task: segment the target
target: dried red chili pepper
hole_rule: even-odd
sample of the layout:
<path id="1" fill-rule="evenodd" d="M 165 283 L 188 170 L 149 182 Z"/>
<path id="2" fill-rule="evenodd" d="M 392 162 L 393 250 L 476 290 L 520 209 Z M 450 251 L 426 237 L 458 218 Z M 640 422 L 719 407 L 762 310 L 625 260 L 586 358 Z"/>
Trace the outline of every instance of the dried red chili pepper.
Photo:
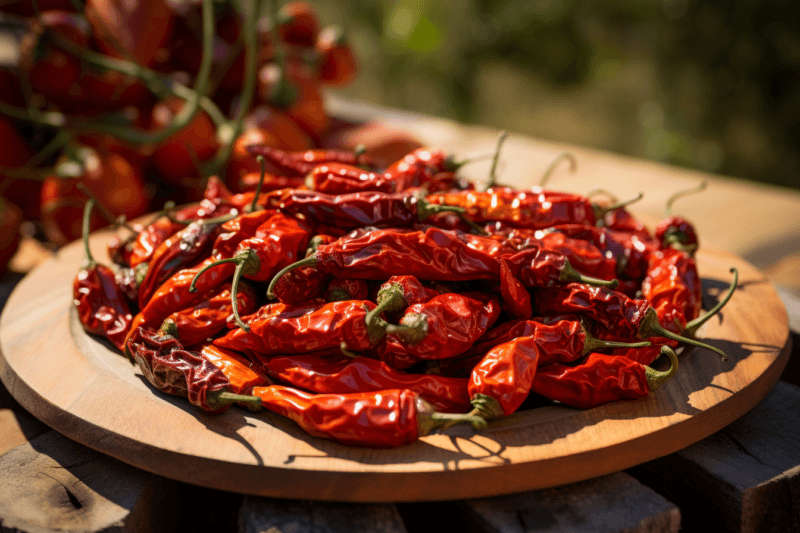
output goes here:
<path id="1" fill-rule="evenodd" d="M 252 393 L 261 399 L 264 408 L 291 419 L 310 435 L 334 440 L 347 445 L 378 447 L 395 447 L 409 444 L 437 429 L 457 423 L 468 423 L 477 429 L 485 428 L 485 420 L 473 415 L 437 413 L 429 403 L 410 390 L 387 390 L 376 392 L 340 394 L 314 394 L 276 385 L 269 387 L 256 387 Z"/>
<path id="2" fill-rule="evenodd" d="M 321 296 L 329 277 L 328 275 L 310 267 L 303 267 L 292 270 L 282 277 L 274 287 L 275 295 L 280 302 L 292 305 L 299 305 Z M 318 234 L 310 239 L 308 248 L 306 252 L 306 256 L 314 253 L 319 245 L 334 242 L 336 238 L 323 234 Z"/>
<path id="3" fill-rule="evenodd" d="M 677 371 L 678 360 L 673 350 L 667 346 L 663 346 L 660 353 L 669 357 L 671 364 L 669 370 L 661 372 L 621 356 L 612 356 L 593 352 L 582 365 L 574 366 L 555 364 L 539 367 L 533 382 L 532 391 L 553 400 L 578 408 L 586 409 L 623 399 L 636 399 L 644 397 L 659 387 Z"/>
<path id="4" fill-rule="evenodd" d="M 583 275 L 574 269 L 563 253 L 540 246 L 531 246 L 515 254 L 504 258 L 507 262 L 515 277 L 526 287 L 547 287 L 573 280 L 597 286 L 614 288 L 619 284 L 617 279 L 605 280 Z"/>
<path id="5" fill-rule="evenodd" d="M 330 165 L 334 168 L 345 165 L 357 168 L 360 172 L 365 172 L 360 167 L 371 167 L 375 164 L 364 152 L 329 149 L 316 149 L 299 152 L 288 152 L 265 145 L 252 145 L 247 147 L 248 151 L 254 156 L 261 155 L 282 174 L 288 177 L 304 177 L 313 172 L 320 165 Z"/>
<path id="6" fill-rule="evenodd" d="M 436 176 L 441 173 L 451 174 L 469 161 L 463 160 L 457 160 L 453 155 L 448 155 L 442 150 L 430 148 L 418 148 L 394 163 L 385 170 L 386 177 L 395 183 L 397 193 L 413 188 L 425 186 L 436 180 Z"/>
<path id="7" fill-rule="evenodd" d="M 337 195 L 364 192 L 383 192 L 390 193 L 395 192 L 396 183 L 380 172 L 371 172 L 355 166 L 337 163 L 328 163 L 316 166 L 307 176 L 306 185 L 309 189 L 322 193 L 333 195 Z"/>
<path id="8" fill-rule="evenodd" d="M 254 387 L 268 386 L 273 384 L 255 365 L 236 352 L 217 347 L 210 343 L 203 343 L 196 348 L 205 359 L 222 371 L 229 381 L 231 391 L 237 394 L 250 395 Z"/>
<path id="9" fill-rule="evenodd" d="M 578 313 L 584 314 L 604 327 L 610 333 L 620 339 L 642 339 L 662 337 L 707 349 L 720 355 L 727 361 L 727 355 L 719 349 L 668 331 L 659 324 L 657 313 L 646 300 L 632 299 L 620 293 L 601 287 L 593 287 L 578 283 L 570 283 L 564 286 L 537 291 L 534 298 L 537 311 L 543 314 Z"/>
<path id="10" fill-rule="evenodd" d="M 76 307 L 80 322 L 88 333 L 106 336 L 118 349 L 123 349 L 125 337 L 131 328 L 132 316 L 123 294 L 115 282 L 115 276 L 112 270 L 96 262 L 92 257 L 89 245 L 90 217 L 95 200 L 89 199 L 84 209 L 83 226 L 83 241 L 86 258 L 73 283 L 73 302 Z"/>
<path id="11" fill-rule="evenodd" d="M 243 192 L 254 191 L 261 183 L 262 191 L 268 192 L 285 189 L 300 189 L 305 188 L 305 177 L 290 177 L 274 175 L 267 173 L 262 177 L 259 172 L 251 172 L 243 175 L 238 182 L 239 189 Z"/>
<path id="12" fill-rule="evenodd" d="M 240 402 L 250 405 L 260 405 L 253 396 L 245 396 L 230 392 L 230 382 L 222 370 L 207 360 L 199 353 L 185 350 L 179 341 L 166 331 L 152 332 L 138 327 L 126 344 L 126 348 L 135 360 L 147 380 L 160 391 L 170 394 L 187 397 L 191 403 L 211 412 L 217 413 L 226 409 L 233 403 Z"/>
<path id="13" fill-rule="evenodd" d="M 174 322 L 177 329 L 177 336 L 185 346 L 191 346 L 206 340 L 225 329 L 229 318 L 233 314 L 232 294 L 233 290 L 230 283 L 225 283 L 207 296 L 196 305 L 172 313 L 167 319 Z M 237 314 L 248 314 L 255 310 L 257 297 L 255 290 L 251 285 L 245 283 L 240 285 L 235 297 L 238 309 Z"/>
<path id="14" fill-rule="evenodd" d="M 366 300 L 369 296 L 369 288 L 367 284 L 364 280 L 354 279 L 347 279 L 335 278 L 328 283 L 324 293 L 324 299 L 329 302 L 353 300 Z"/>
<path id="15" fill-rule="evenodd" d="M 438 412 L 464 412 L 470 409 L 470 404 L 466 379 L 405 373 L 392 368 L 385 363 L 366 357 L 351 358 L 343 355 L 323 357 L 312 353 L 292 356 L 277 356 L 263 362 L 263 366 L 269 375 L 293 386 L 317 393 L 350 393 L 376 391 L 392 389 L 408 389 L 418 394 L 433 405 Z"/>
<path id="16" fill-rule="evenodd" d="M 124 295 L 128 304 L 130 309 L 138 309 L 138 296 L 140 286 L 150 264 L 146 263 L 140 263 L 135 267 L 131 267 L 120 269 L 115 275 L 115 283 Z"/>
<path id="17" fill-rule="evenodd" d="M 645 225 L 634 217 L 624 208 L 611 210 L 606 213 L 602 220 L 602 226 L 615 231 L 637 236 L 643 243 L 649 243 L 653 241 L 653 237 Z"/>
<path id="18" fill-rule="evenodd" d="M 642 295 L 658 313 L 660 325 L 680 335 L 688 322 L 698 317 L 702 308 L 702 289 L 696 263 L 690 255 L 680 250 L 668 248 L 650 253 L 647 275 L 642 283 Z"/>
<path id="19" fill-rule="evenodd" d="M 330 195 L 314 191 L 288 190 L 274 204 L 283 211 L 293 215 L 302 215 L 308 219 L 317 223 L 342 228 L 358 228 L 366 226 L 383 227 L 399 227 L 408 226 L 415 222 L 422 221 L 432 214 L 446 211 L 461 212 L 460 207 L 433 205 L 408 193 L 363 192 L 338 195 Z"/>
<path id="20" fill-rule="evenodd" d="M 384 342 L 377 346 L 374 351 L 378 358 L 395 368 L 407 368 L 422 360 L 443 359 L 457 356 L 472 346 L 474 342 L 484 334 L 499 317 L 500 307 L 496 298 L 484 293 L 447 293 L 436 296 L 424 303 L 413 304 L 406 309 L 400 325 L 409 328 L 401 331 L 390 330 Z M 375 315 L 371 314 L 366 317 L 367 326 L 372 325 Z"/>
<path id="21" fill-rule="evenodd" d="M 667 218 L 661 221 L 657 224 L 655 232 L 656 238 L 663 248 L 671 247 L 680 249 L 688 253 L 693 254 L 698 247 L 699 243 L 696 231 L 692 224 L 682 217 L 671 214 L 672 205 L 674 201 L 681 197 L 699 192 L 706 188 L 707 183 L 704 180 L 699 186 L 689 189 L 677 192 L 668 199 L 666 204 Z"/>

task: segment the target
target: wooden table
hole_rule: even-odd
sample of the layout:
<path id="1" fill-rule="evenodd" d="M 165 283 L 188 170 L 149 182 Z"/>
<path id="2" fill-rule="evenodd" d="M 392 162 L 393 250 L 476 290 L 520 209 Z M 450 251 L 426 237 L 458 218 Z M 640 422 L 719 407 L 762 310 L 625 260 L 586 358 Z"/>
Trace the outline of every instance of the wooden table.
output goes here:
<path id="1" fill-rule="evenodd" d="M 782 380 L 761 404 L 737 421 L 709 438 L 676 453 L 626 471 L 562 487 L 475 501 L 366 505 L 279 500 L 241 495 L 192 486 L 141 471 L 68 440 L 26 413 L 1 386 L 0 392 L 0 527 L 14 531 L 51 531 L 59 528 L 76 531 L 233 531 L 251 532 L 462 531 L 679 531 L 800 531 L 800 375 L 796 363 L 800 358 L 800 335 L 794 334 L 795 348 Z M 790 327 L 800 332 L 800 266 L 800 193 L 756 185 L 574 147 L 512 136 L 504 151 L 503 181 L 520 186 L 535 180 L 557 154 L 568 148 L 578 159 L 578 172 L 573 175 L 562 169 L 551 178 L 552 187 L 583 193 L 601 184 L 623 198 L 646 190 L 647 198 L 633 209 L 637 214 L 659 219 L 667 196 L 707 179 L 709 187 L 705 194 L 682 200 L 677 211 L 695 222 L 702 237 L 741 256 L 762 269 L 778 287 L 790 313 Z M 383 118 L 431 143 L 464 154 L 483 152 L 495 143 L 496 131 L 347 102 L 330 101 L 330 108 L 340 116 L 361 121 Z M 28 241 L 12 266 L 22 273 L 48 254 Z M 11 272 L 0 280 L 1 303 L 22 274 Z M 489 168 L 478 164 L 466 169 L 472 177 L 481 178 Z M 521 150 L 536 157 L 514 158 Z"/>

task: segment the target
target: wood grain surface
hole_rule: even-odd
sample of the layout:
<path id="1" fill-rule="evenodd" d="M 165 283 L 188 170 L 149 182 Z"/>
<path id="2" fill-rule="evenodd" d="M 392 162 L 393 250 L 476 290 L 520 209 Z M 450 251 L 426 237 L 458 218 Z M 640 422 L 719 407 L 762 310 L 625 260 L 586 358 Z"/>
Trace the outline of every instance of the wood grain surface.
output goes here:
<path id="1" fill-rule="evenodd" d="M 691 348 L 681 355 L 678 375 L 648 398 L 615 403 L 585 411 L 553 406 L 522 412 L 492 423 L 479 435 L 462 426 L 426 437 L 413 445 L 387 451 L 350 447 L 307 436 L 293 423 L 270 413 L 254 414 L 235 408 L 219 416 L 209 416 L 182 399 L 157 393 L 127 361 L 105 342 L 84 333 L 71 305 L 71 282 L 81 262 L 82 248 L 73 243 L 26 277 L 12 294 L 0 319 L 0 377 L 13 396 L 36 417 L 74 440 L 140 468 L 175 479 L 224 490 L 285 498 L 358 502 L 421 501 L 485 497 L 554 486 L 615 472 L 678 450 L 721 429 L 756 405 L 776 383 L 789 353 L 786 312 L 772 287 L 755 268 L 725 251 L 701 248 L 698 258 L 708 309 L 729 284 L 731 265 L 740 268 L 740 288 L 722 314 L 703 326 L 698 337 L 728 352 L 731 360 L 725 364 L 713 353 Z M 108 233 L 98 233 L 91 240 L 93 254 L 102 261 Z"/>

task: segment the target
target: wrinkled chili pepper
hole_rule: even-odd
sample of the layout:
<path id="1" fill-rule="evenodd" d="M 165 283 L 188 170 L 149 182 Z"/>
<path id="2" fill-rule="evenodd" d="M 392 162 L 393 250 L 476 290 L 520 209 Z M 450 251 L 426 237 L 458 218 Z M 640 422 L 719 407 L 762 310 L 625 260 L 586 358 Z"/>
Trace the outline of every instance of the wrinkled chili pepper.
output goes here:
<path id="1" fill-rule="evenodd" d="M 683 217 L 672 215 L 671 211 L 673 202 L 681 197 L 703 191 L 707 184 L 704 180 L 699 186 L 677 192 L 668 199 L 666 204 L 667 218 L 659 222 L 656 227 L 655 232 L 656 238 L 663 248 L 671 247 L 680 249 L 693 255 L 699 245 L 697 234 L 694 226 Z"/>
<path id="2" fill-rule="evenodd" d="M 254 387 L 268 386 L 274 384 L 255 365 L 236 352 L 215 346 L 207 341 L 196 347 L 204 359 L 216 366 L 227 377 L 232 393 L 250 395 Z"/>
<path id="3" fill-rule="evenodd" d="M 424 303 L 413 304 L 406 309 L 400 324 L 411 329 L 388 334 L 384 342 L 377 346 L 375 353 L 378 358 L 395 368 L 407 368 L 422 360 L 443 359 L 454 357 L 464 352 L 494 324 L 500 313 L 500 307 L 496 298 L 484 293 L 447 293 L 436 296 Z M 366 318 L 367 325 L 371 324 L 372 315 Z"/>
<path id="4" fill-rule="evenodd" d="M 306 185 L 311 190 L 331 195 L 338 195 L 362 192 L 383 192 L 390 193 L 395 192 L 396 183 L 380 172 L 370 172 L 355 166 L 336 163 L 329 163 L 316 166 L 307 176 Z"/>
<path id="5" fill-rule="evenodd" d="M 534 298 L 537 311 L 543 314 L 578 313 L 584 314 L 601 325 L 610 333 L 620 339 L 642 339 L 663 337 L 710 350 L 722 356 L 727 361 L 727 355 L 719 349 L 679 335 L 667 330 L 660 325 L 657 313 L 646 300 L 630 298 L 620 293 L 601 287 L 593 287 L 578 283 L 570 283 L 563 286 L 537 291 Z"/>
<path id="6" fill-rule="evenodd" d="M 614 288 L 619 284 L 617 279 L 605 280 L 583 275 L 574 269 L 563 253 L 540 246 L 531 246 L 510 256 L 504 258 L 508 263 L 511 270 L 516 278 L 526 287 L 548 287 L 572 280 L 578 280 L 591 285 Z"/>
<path id="7" fill-rule="evenodd" d="M 642 295 L 657 312 L 660 324 L 667 329 L 678 334 L 682 333 L 688 322 L 698 317 L 702 308 L 702 288 L 695 260 L 688 254 L 672 247 L 650 253 L 647 275 L 642 283 Z"/>
<path id="8" fill-rule="evenodd" d="M 139 264 L 135 267 L 121 268 L 115 275 L 115 281 L 120 290 L 124 293 L 127 302 L 131 309 L 138 309 L 138 298 L 140 285 L 146 274 L 149 264 L 145 262 Z"/>
<path id="9" fill-rule="evenodd" d="M 447 155 L 443 150 L 428 148 L 419 148 L 408 154 L 387 168 L 385 172 L 386 177 L 395 183 L 396 191 L 400 192 L 417 187 L 426 186 L 437 180 L 437 175 L 444 173 L 451 175 L 468 161 L 460 161 L 451 155 Z"/>
<path id="10" fill-rule="evenodd" d="M 106 336 L 118 349 L 123 349 L 125 338 L 131 328 L 132 316 L 122 292 L 116 283 L 114 272 L 109 268 L 96 262 L 92 257 L 89 245 L 90 216 L 96 201 L 89 199 L 84 209 L 83 224 L 83 241 L 86 258 L 73 283 L 73 302 L 76 308 L 80 322 L 88 333 Z"/>
<path id="11" fill-rule="evenodd" d="M 434 205 L 409 193 L 362 192 L 337 195 L 330 195 L 315 191 L 288 190 L 278 200 L 274 200 L 274 206 L 279 207 L 284 212 L 294 215 L 301 215 L 316 223 L 343 228 L 357 228 L 366 226 L 385 227 L 397 227 L 408 226 L 415 222 L 425 220 L 430 214 L 448 211 L 461 211 L 460 207 Z"/>
<path id="12" fill-rule="evenodd" d="M 293 386 L 317 393 L 348 393 L 378 391 L 392 389 L 408 389 L 418 394 L 433 405 L 438 412 L 464 412 L 470 409 L 470 404 L 466 379 L 418 374 L 407 374 L 390 367 L 385 363 L 366 357 L 351 358 L 343 355 L 323 357 L 312 353 L 292 356 L 279 356 L 273 357 L 263 363 L 264 370 L 271 376 Z"/>
<path id="13" fill-rule="evenodd" d="M 367 284 L 364 280 L 354 279 L 348 279 L 334 278 L 328 284 L 324 292 L 324 299 L 329 302 L 353 300 L 366 300 L 369 296 L 369 288 Z"/>
<path id="14" fill-rule="evenodd" d="M 671 364 L 669 370 L 661 372 L 621 356 L 608 355 L 597 353 L 590 354 L 585 362 L 577 366 L 555 364 L 539 367 L 533 382 L 532 391 L 553 400 L 578 408 L 586 409 L 623 399 L 636 399 L 644 397 L 662 385 L 678 370 L 678 360 L 673 350 L 667 346 L 663 346 L 660 353 L 669 357 Z"/>
<path id="15" fill-rule="evenodd" d="M 642 243 L 649 243 L 653 241 L 653 237 L 645 225 L 634 217 L 624 208 L 611 210 L 606 213 L 601 222 L 602 226 L 615 231 L 637 236 Z"/>
<path id="16" fill-rule="evenodd" d="M 329 164 L 341 164 L 368 168 L 373 167 L 374 163 L 369 156 L 360 151 L 353 151 L 329 149 L 315 149 L 298 152 L 288 152 L 265 145 L 251 145 L 246 148 L 254 156 L 261 155 L 280 172 L 287 177 L 306 176 L 320 165 Z"/>
<path id="17" fill-rule="evenodd" d="M 229 318 L 233 313 L 232 283 L 224 283 L 194 306 L 177 311 L 168 316 L 168 320 L 172 320 L 176 325 L 178 339 L 186 346 L 191 346 L 206 340 L 225 329 Z M 255 310 L 257 297 L 254 289 L 251 285 L 244 283 L 239 285 L 236 297 L 239 314 L 248 314 Z"/>
<path id="18" fill-rule="evenodd" d="M 254 397 L 230 393 L 230 382 L 222 370 L 196 352 L 186 351 L 176 338 L 165 331 L 153 332 L 138 328 L 126 343 L 126 348 L 135 360 L 147 380 L 160 391 L 170 394 L 187 397 L 191 403 L 213 413 L 222 412 L 234 403 L 241 402 L 247 405 L 260 405 Z"/>
<path id="19" fill-rule="evenodd" d="M 303 392 L 292 388 L 275 385 L 270 387 L 256 387 L 252 393 L 260 399 L 265 408 L 292 420 L 310 435 L 334 440 L 347 445 L 377 447 L 394 447 L 410 444 L 438 428 L 457 423 L 470 423 L 476 430 L 485 427 L 483 419 L 472 415 L 437 413 L 429 403 L 410 390 L 387 390 L 375 392 L 340 394 L 316 394 Z"/>
<path id="20" fill-rule="evenodd" d="M 278 281 L 274 288 L 277 299 L 284 304 L 299 305 L 317 297 L 321 297 L 329 278 L 328 275 L 310 267 L 303 267 L 290 271 Z M 314 253 L 319 245 L 332 243 L 337 239 L 330 235 L 318 234 L 310 239 L 306 252 L 306 256 Z"/>

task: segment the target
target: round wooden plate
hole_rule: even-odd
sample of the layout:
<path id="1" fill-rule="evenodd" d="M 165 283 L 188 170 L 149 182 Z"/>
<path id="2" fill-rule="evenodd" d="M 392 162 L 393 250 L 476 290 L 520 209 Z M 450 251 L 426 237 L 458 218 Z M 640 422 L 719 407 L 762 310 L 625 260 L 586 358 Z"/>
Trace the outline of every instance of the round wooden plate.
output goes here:
<path id="1" fill-rule="evenodd" d="M 728 286 L 732 265 L 740 270 L 740 288 L 719 317 L 712 318 L 699 332 L 699 338 L 726 351 L 731 359 L 725 364 L 712 352 L 692 348 L 681 355 L 678 375 L 649 397 L 635 401 L 622 401 L 583 411 L 557 405 L 517 413 L 476 434 L 469 427 L 453 427 L 445 433 L 425 437 L 413 445 L 389 450 L 349 447 L 308 436 L 291 422 L 271 413 L 253 414 L 237 408 L 211 417 L 182 399 L 156 392 L 127 360 L 103 341 L 84 333 L 72 305 L 71 286 L 83 255 L 78 243 L 68 246 L 25 278 L 12 294 L 0 319 L 0 378 L 11 393 L 31 413 L 70 438 L 140 468 L 175 479 L 224 490 L 285 498 L 361 502 L 445 500 L 490 496 L 559 485 L 618 471 L 681 449 L 721 429 L 756 405 L 776 383 L 790 353 L 787 314 L 775 291 L 756 269 L 728 252 L 702 248 L 697 255 L 708 309 Z M 90 241 L 95 257 L 103 259 L 108 233 L 97 233 Z"/>

